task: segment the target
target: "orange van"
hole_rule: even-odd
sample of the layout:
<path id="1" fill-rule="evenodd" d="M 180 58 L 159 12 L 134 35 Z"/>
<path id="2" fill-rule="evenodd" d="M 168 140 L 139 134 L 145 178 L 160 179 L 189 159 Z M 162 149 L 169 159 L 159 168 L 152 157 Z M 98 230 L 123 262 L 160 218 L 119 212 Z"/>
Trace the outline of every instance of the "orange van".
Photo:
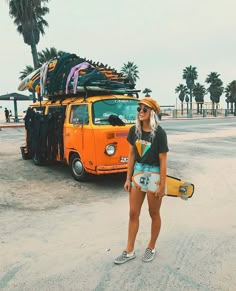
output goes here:
<path id="1" fill-rule="evenodd" d="M 97 95 L 88 97 L 74 97 L 57 100 L 44 101 L 33 104 L 29 107 L 25 118 L 26 136 L 26 145 L 21 148 L 23 159 L 32 159 L 36 165 L 44 164 L 55 161 L 65 161 L 70 168 L 72 176 L 79 181 L 86 181 L 92 174 L 95 175 L 117 173 L 127 171 L 127 165 L 129 145 L 126 139 L 130 127 L 135 124 L 137 109 L 138 98 L 133 96 L 121 95 Z"/>

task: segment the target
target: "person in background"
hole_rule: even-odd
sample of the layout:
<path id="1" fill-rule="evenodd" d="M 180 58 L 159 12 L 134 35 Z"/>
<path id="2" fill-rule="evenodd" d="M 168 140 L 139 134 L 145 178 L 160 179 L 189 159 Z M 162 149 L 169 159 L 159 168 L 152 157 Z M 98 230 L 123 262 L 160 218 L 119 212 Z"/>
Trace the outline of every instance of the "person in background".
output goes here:
<path id="1" fill-rule="evenodd" d="M 10 109 L 9 111 L 9 122 L 10 122 L 12 115 L 12 111 Z"/>
<path id="2" fill-rule="evenodd" d="M 25 120 L 26 112 L 28 111 L 24 110 L 23 113 L 23 117 L 22 115 L 23 120 Z"/>
<path id="3" fill-rule="evenodd" d="M 146 196 L 149 208 L 149 212 L 151 219 L 151 236 L 142 259 L 145 263 L 153 260 L 156 252 L 155 247 L 161 226 L 160 208 L 162 202 L 162 198 L 165 194 L 167 165 L 167 158 L 168 146 L 166 133 L 158 123 L 158 115 L 160 111 L 160 107 L 156 101 L 149 96 L 140 100 L 136 120 L 136 125 L 130 128 L 127 139 L 130 144 L 128 163 L 127 177 L 124 186 L 125 190 L 129 193 L 129 214 L 128 239 L 126 247 L 120 256 L 117 257 L 114 261 L 115 264 L 122 264 L 136 257 L 134 246 L 139 227 L 139 217 L 144 200 Z M 133 177 L 141 177 L 138 183 Z M 146 175 L 154 175 L 153 178 L 149 177 Z M 153 192 L 149 189 L 155 189 Z"/>
<path id="4" fill-rule="evenodd" d="M 4 111 L 5 112 L 5 116 L 6 122 L 9 122 L 10 120 L 9 115 L 9 111 L 6 107 Z"/>

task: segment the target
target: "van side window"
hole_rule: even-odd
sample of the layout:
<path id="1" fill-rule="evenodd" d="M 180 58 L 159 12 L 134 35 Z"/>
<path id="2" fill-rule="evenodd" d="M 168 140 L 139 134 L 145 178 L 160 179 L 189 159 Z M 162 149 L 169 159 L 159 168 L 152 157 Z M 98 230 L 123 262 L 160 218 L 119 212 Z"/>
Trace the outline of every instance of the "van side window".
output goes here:
<path id="1" fill-rule="evenodd" d="M 71 108 L 70 119 L 70 123 L 77 123 L 84 124 L 88 124 L 89 120 L 88 115 L 88 105 L 86 104 L 82 104 L 84 105 L 73 105 Z"/>
<path id="2" fill-rule="evenodd" d="M 49 106 L 48 109 L 48 114 L 51 113 L 56 112 L 61 113 L 65 113 L 66 109 L 66 106 L 62 106 L 64 105 L 60 106 Z"/>
<path id="3" fill-rule="evenodd" d="M 43 107 L 32 107 L 32 110 L 35 112 L 39 112 L 37 113 L 44 114 L 45 113 L 45 109 L 47 108 Z"/>

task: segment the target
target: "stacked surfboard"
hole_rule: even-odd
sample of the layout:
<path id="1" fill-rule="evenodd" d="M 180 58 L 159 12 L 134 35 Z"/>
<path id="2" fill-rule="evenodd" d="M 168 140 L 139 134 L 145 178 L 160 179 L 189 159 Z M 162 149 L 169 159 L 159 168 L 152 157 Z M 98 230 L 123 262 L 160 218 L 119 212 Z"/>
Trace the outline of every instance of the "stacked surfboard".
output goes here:
<path id="1" fill-rule="evenodd" d="M 22 80 L 18 87 L 19 91 L 29 90 L 29 91 L 38 93 L 42 96 L 50 98 L 50 96 L 64 96 L 89 91 L 104 93 L 125 94 L 130 94 L 139 92 L 129 80 L 120 73 L 113 69 L 100 63 L 95 63 L 79 57 L 74 54 L 65 53 L 61 56 L 52 59 L 34 71 Z"/>

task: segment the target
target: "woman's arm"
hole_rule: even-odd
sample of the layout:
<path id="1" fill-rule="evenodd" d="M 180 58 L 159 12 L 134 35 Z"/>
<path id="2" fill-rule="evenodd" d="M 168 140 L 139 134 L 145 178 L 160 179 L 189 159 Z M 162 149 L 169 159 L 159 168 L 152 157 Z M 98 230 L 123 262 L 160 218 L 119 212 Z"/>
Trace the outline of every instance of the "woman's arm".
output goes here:
<path id="1" fill-rule="evenodd" d="M 160 182 L 159 187 L 156 193 L 155 192 L 155 196 L 162 197 L 165 195 L 166 178 L 167 170 L 167 152 L 163 153 L 159 153 L 160 167 Z"/>
<path id="2" fill-rule="evenodd" d="M 133 172 L 135 161 L 135 155 L 133 146 L 131 144 L 128 157 L 128 163 L 127 168 L 128 166 L 127 172 L 127 176 L 126 181 L 124 187 L 127 192 L 130 192 L 131 190 L 131 180 Z"/>

